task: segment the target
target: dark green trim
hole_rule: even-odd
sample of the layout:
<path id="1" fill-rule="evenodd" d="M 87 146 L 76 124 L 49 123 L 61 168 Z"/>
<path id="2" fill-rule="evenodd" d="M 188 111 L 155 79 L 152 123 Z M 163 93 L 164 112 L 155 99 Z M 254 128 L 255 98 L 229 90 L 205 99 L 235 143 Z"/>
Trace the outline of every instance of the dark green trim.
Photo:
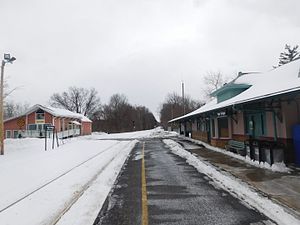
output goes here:
<path id="1" fill-rule="evenodd" d="M 228 84 L 227 84 L 215 91 L 210 94 L 213 97 L 220 95 L 221 95 L 225 92 L 229 91 L 230 90 L 240 89 L 244 89 L 244 90 L 249 88 L 250 87 L 252 86 L 248 84 L 240 84 L 230 83 Z"/>

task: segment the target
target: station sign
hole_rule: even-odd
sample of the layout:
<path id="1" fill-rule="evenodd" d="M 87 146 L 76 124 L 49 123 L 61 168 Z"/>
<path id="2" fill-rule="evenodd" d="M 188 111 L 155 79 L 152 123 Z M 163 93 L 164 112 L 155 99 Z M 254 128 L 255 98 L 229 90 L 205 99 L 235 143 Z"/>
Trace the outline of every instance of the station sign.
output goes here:
<path id="1" fill-rule="evenodd" d="M 217 112 L 217 117 L 222 117 L 227 116 L 227 112 L 225 111 L 219 111 L 221 112 Z"/>

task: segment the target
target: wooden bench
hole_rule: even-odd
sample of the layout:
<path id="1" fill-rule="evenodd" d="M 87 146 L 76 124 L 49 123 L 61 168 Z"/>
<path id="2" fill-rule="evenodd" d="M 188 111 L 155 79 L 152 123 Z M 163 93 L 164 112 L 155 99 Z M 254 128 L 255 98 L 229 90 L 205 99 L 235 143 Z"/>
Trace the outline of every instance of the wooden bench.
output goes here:
<path id="1" fill-rule="evenodd" d="M 245 143 L 240 141 L 230 140 L 226 146 L 226 149 L 230 151 L 232 151 L 241 155 L 244 156 L 246 155 Z"/>

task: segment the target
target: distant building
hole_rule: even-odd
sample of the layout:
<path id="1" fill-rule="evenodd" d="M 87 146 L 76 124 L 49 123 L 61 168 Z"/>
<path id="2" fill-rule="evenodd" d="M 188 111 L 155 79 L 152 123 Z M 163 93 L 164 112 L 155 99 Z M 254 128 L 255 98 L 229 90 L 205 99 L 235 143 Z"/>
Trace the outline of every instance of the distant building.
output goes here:
<path id="1" fill-rule="evenodd" d="M 272 146 L 274 144 L 283 146 L 284 162 L 295 162 L 296 154 L 296 150 L 293 139 L 294 134 L 293 129 L 296 125 L 300 125 L 300 60 L 296 60 L 265 73 L 241 73 L 232 81 L 226 84 L 212 94 L 212 100 L 200 108 L 190 113 L 172 120 L 168 123 L 176 123 L 180 128 L 180 132 L 186 135 L 191 134 L 192 138 L 197 139 L 218 147 L 225 148 L 231 140 L 244 143 L 245 141 L 254 140 L 259 143 L 265 141 Z"/>
<path id="2" fill-rule="evenodd" d="M 87 135 L 91 134 L 92 130 L 92 121 L 85 116 L 81 114 L 72 112 L 68 110 L 45 106 L 40 105 L 36 104 L 27 111 L 21 115 L 16 117 L 10 118 L 4 121 L 4 126 L 5 138 L 33 137 L 44 137 L 46 128 L 52 126 L 55 130 L 60 138 L 71 137 L 69 136 Z"/>

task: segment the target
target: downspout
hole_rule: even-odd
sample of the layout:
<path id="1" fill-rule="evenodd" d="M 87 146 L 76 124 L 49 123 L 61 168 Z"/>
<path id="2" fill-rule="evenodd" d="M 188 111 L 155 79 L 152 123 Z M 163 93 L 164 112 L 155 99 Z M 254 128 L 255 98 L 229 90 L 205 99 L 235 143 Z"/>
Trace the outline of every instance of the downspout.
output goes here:
<path id="1" fill-rule="evenodd" d="M 27 132 L 28 128 L 28 114 L 26 114 L 26 121 L 25 119 L 26 123 L 25 121 L 26 126 L 25 129 Z"/>
<path id="2" fill-rule="evenodd" d="M 181 122 L 179 120 L 179 134 L 181 135 L 182 130 L 181 129 Z"/>
<path id="3" fill-rule="evenodd" d="M 277 141 L 278 135 L 277 134 L 277 130 L 276 117 L 274 109 L 272 112 L 273 120 L 274 134 L 274 141 Z"/>
<path id="4" fill-rule="evenodd" d="M 297 121 L 298 119 L 297 123 L 300 123 L 300 116 L 299 109 L 299 105 L 296 99 L 294 99 L 292 100 L 296 103 L 297 113 Z"/>

